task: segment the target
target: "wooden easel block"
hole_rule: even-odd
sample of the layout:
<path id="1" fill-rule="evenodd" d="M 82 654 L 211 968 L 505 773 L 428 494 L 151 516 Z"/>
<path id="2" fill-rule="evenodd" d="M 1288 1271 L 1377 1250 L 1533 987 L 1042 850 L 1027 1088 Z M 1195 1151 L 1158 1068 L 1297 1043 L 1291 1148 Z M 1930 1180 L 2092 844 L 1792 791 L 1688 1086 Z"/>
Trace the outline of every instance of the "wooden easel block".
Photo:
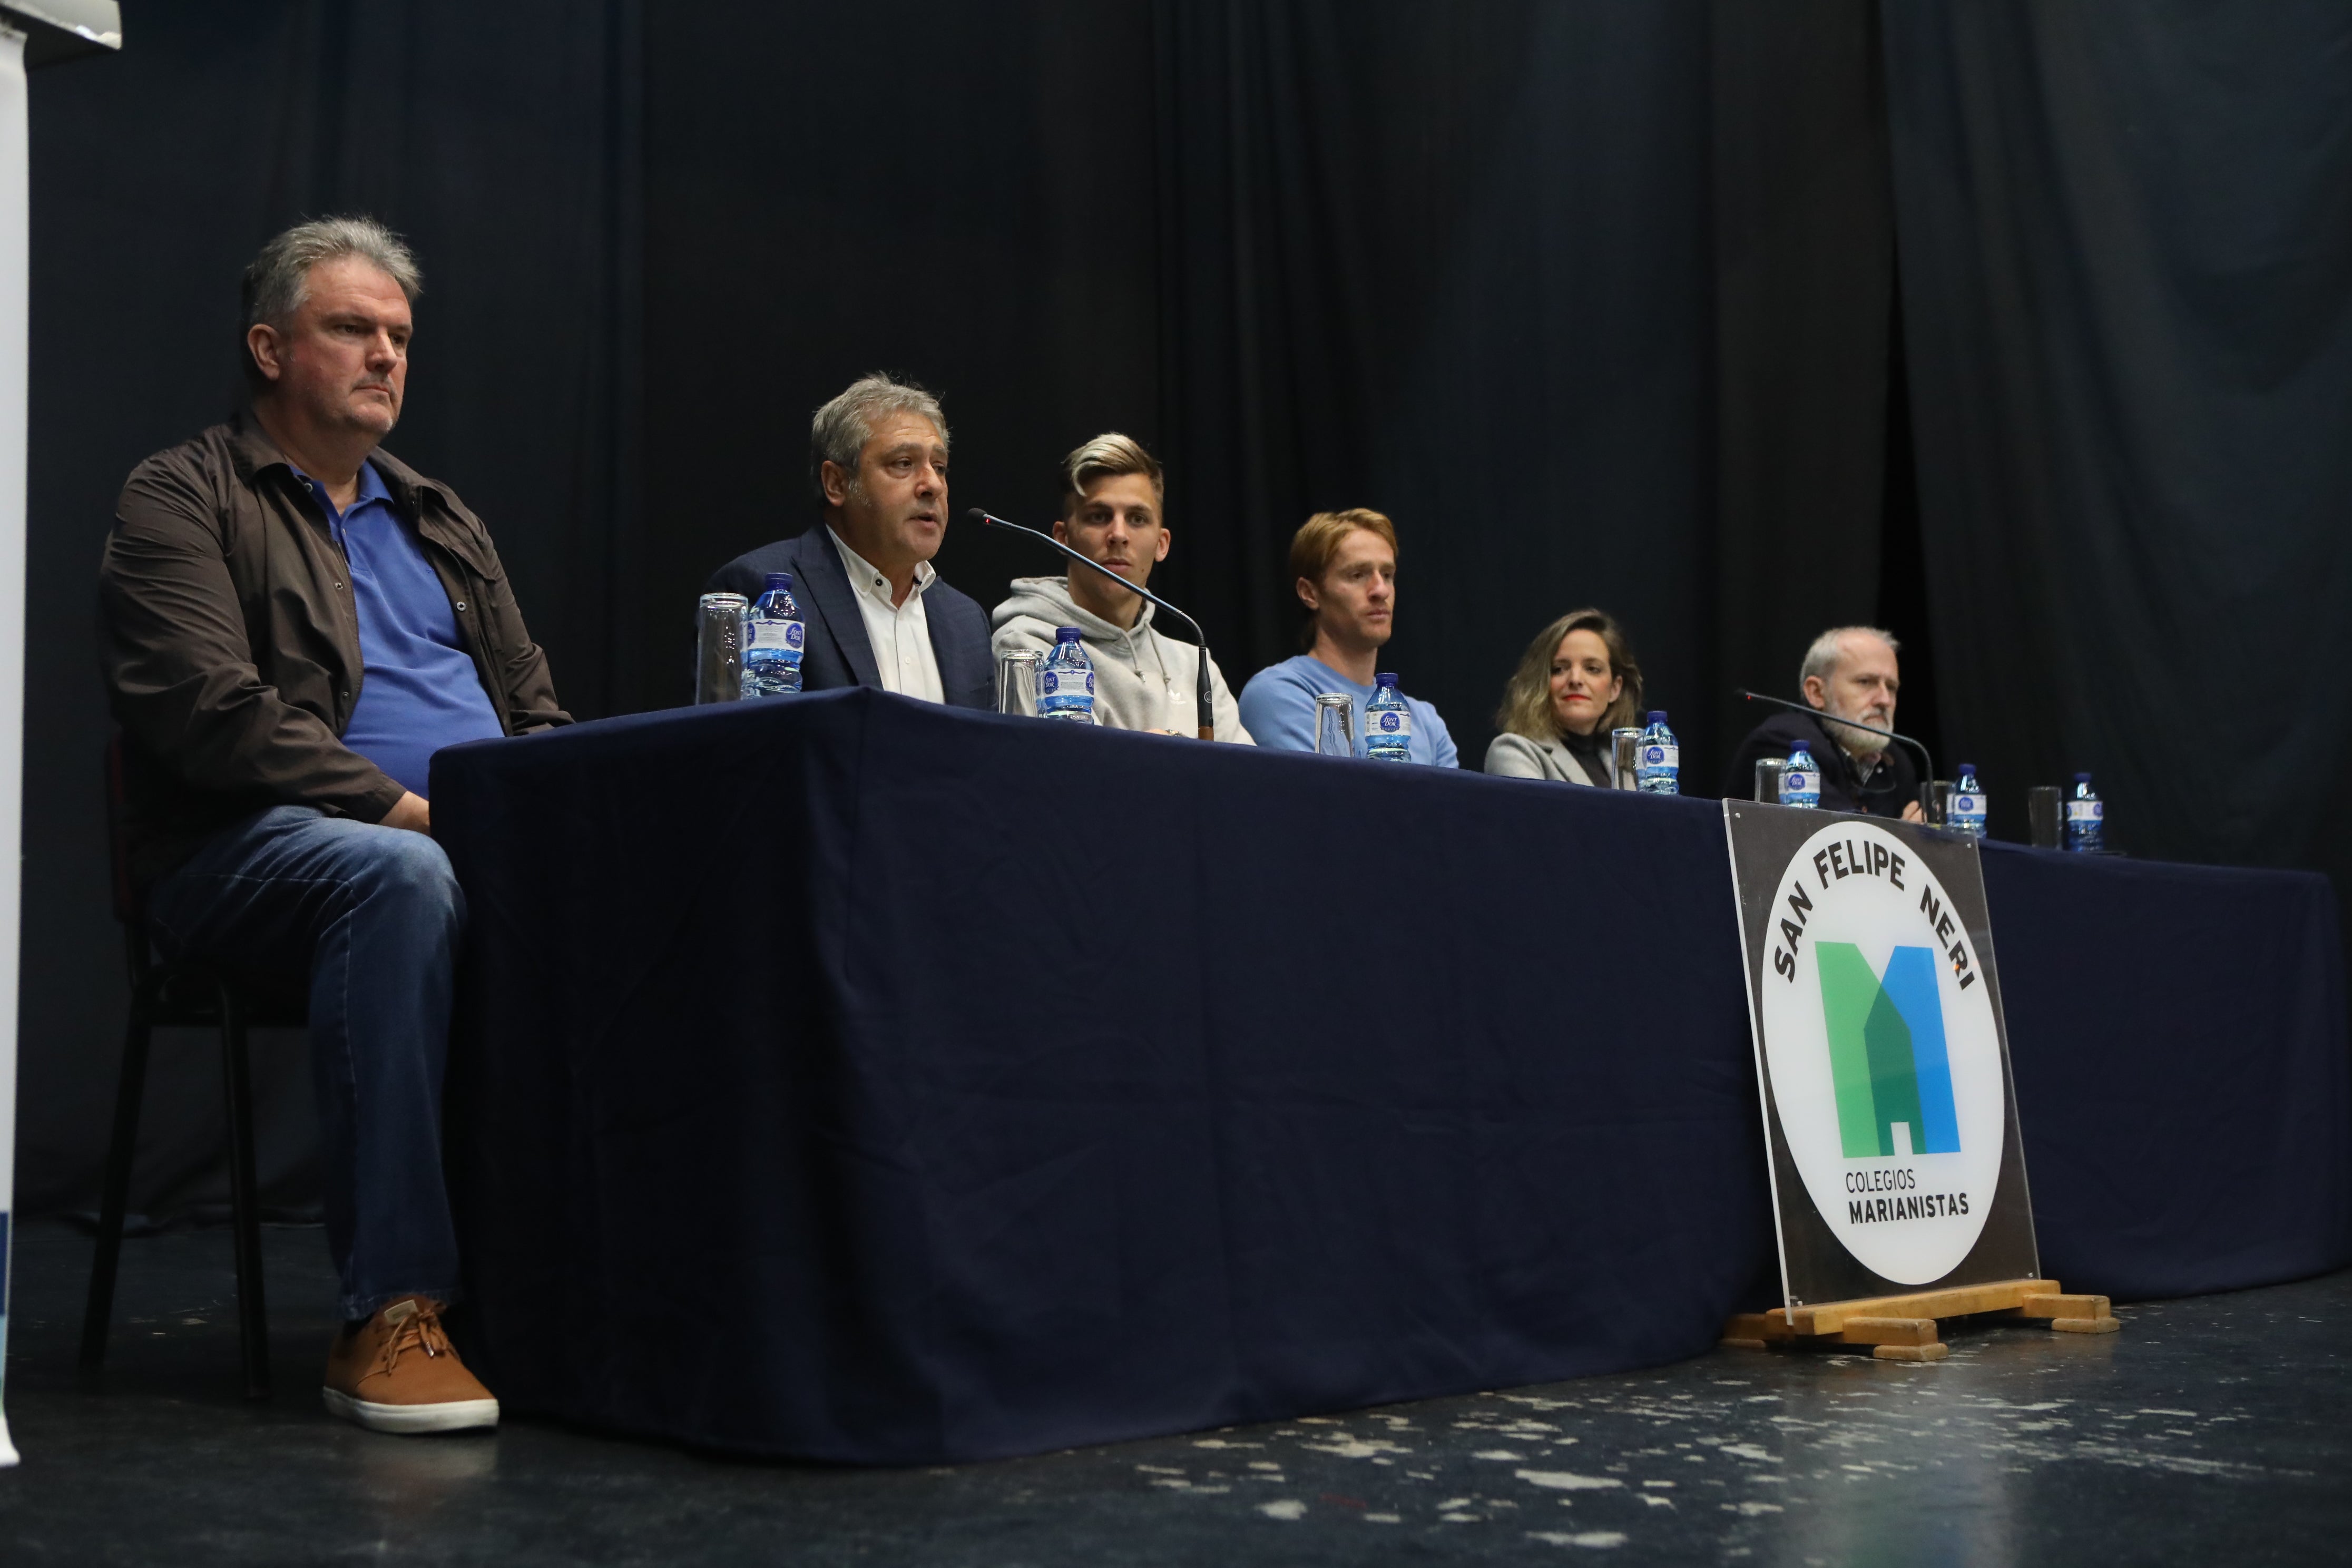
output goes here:
<path id="1" fill-rule="evenodd" d="M 1850 1317 L 1956 1317 L 2019 1308 L 2036 1297 L 2063 1300 L 2054 1281 L 2022 1279 L 1901 1295 L 1801 1306 L 1785 1314 L 1791 1331 L 1800 1335 L 1835 1333 Z"/>
<path id="2" fill-rule="evenodd" d="M 1842 1326 L 1839 1336 L 1844 1343 L 1916 1347 L 1937 1342 L 1937 1326 L 1935 1318 L 1857 1317 L 1846 1319 Z"/>
<path id="3" fill-rule="evenodd" d="M 2120 1328 L 2105 1296 L 2067 1295 L 2054 1280 L 2019 1279 L 1904 1295 L 1822 1303 L 1737 1315 L 1727 1323 L 1720 1342 L 1735 1348 L 1762 1349 L 1776 1344 L 1826 1346 L 1869 1344 L 1876 1360 L 1937 1362 L 1949 1354 L 1938 1337 L 1937 1320 L 1984 1313 L 2013 1321 L 2045 1321 L 2053 1331 L 2079 1333 L 2110 1333 Z"/>
<path id="4" fill-rule="evenodd" d="M 1842 1343 L 1872 1345 L 1874 1359 L 1927 1363 L 1947 1358 L 1949 1349 L 1937 1338 L 1937 1323 L 1934 1318 L 1857 1317 L 1845 1319 L 1837 1337 Z"/>
<path id="5" fill-rule="evenodd" d="M 1927 1363 L 1943 1360 L 1948 1356 L 1948 1346 L 1939 1342 L 1916 1346 L 1882 1344 L 1874 1347 L 1872 1353 L 1878 1360 Z"/>
<path id="6" fill-rule="evenodd" d="M 2115 1332 L 2120 1328 L 2119 1321 L 2113 1316 L 2109 1299 L 2104 1296 L 2063 1294 L 2053 1291 L 2032 1297 L 2006 1315 L 2022 1320 L 2046 1320 L 2053 1331 L 2083 1333 Z"/>

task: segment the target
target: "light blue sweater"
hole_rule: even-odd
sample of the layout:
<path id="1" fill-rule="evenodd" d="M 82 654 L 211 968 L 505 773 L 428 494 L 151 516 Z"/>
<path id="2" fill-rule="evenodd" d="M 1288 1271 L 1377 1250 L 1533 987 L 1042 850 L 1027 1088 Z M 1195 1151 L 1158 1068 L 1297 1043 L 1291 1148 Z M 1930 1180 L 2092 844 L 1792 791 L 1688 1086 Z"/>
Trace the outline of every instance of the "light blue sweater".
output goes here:
<path id="1" fill-rule="evenodd" d="M 1311 752 L 1314 748 L 1315 699 L 1318 694 L 1336 693 L 1352 696 L 1355 742 L 1360 755 L 1363 712 L 1377 687 L 1350 680 L 1309 655 L 1300 655 L 1255 673 L 1240 696 L 1241 722 L 1260 747 Z M 1412 721 L 1410 756 L 1412 763 L 1459 767 L 1457 750 L 1441 716 L 1430 703 L 1406 696 Z"/>

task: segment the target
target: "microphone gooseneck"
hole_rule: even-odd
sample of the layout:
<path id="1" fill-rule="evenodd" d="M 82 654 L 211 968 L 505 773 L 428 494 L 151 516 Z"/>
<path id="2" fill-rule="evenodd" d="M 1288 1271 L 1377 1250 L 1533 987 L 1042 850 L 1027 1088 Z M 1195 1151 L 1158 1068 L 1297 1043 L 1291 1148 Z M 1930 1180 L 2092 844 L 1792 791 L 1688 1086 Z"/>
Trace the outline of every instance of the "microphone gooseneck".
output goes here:
<path id="1" fill-rule="evenodd" d="M 1907 735 L 1836 716 L 1816 708 L 1743 689 L 1736 689 L 1736 695 L 1747 700 L 1761 702 L 1803 714 L 1823 723 L 1835 723 L 1902 742 L 1915 749 L 1920 756 L 1923 771 L 1921 784 L 1923 802 L 1936 777 L 1932 758 L 1924 743 Z"/>
<path id="2" fill-rule="evenodd" d="M 1091 559 L 1049 533 L 1004 520 L 976 506 L 966 512 L 966 520 L 977 525 L 1003 529 L 1034 537 L 1180 619 L 1192 629 L 1200 647 L 1196 688 L 1196 730 L 1200 740 L 1213 740 L 1213 714 L 1209 654 L 1204 634 L 1196 620 L 1170 603 Z"/>

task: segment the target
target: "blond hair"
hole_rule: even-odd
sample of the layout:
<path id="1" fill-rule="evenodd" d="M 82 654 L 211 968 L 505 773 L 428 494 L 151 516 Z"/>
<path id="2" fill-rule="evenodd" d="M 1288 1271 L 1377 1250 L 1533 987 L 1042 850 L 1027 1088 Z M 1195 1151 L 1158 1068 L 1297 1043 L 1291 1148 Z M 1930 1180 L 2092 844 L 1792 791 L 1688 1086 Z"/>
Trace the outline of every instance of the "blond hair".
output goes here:
<path id="1" fill-rule="evenodd" d="M 1066 521 L 1073 519 L 1088 488 L 1106 478 L 1141 473 L 1150 480 L 1156 499 L 1164 505 L 1165 489 L 1163 467 L 1139 442 L 1119 432 L 1106 432 L 1082 444 L 1066 455 L 1062 463 L 1062 516 Z"/>
<path id="2" fill-rule="evenodd" d="M 1357 530 L 1370 531 L 1386 542 L 1393 554 L 1398 549 L 1396 531 L 1391 519 L 1380 512 L 1361 508 L 1316 513 L 1302 525 L 1294 537 L 1288 556 L 1293 577 L 1320 583 L 1347 536 Z"/>
<path id="3" fill-rule="evenodd" d="M 1348 535 L 1360 530 L 1371 532 L 1388 544 L 1392 556 L 1399 552 L 1394 523 L 1384 514 L 1368 509 L 1355 508 L 1313 514 L 1297 531 L 1289 551 L 1289 563 L 1294 580 L 1303 579 L 1320 584 Z M 1300 646 L 1310 650 L 1314 645 L 1316 619 L 1310 611 L 1300 631 Z"/>

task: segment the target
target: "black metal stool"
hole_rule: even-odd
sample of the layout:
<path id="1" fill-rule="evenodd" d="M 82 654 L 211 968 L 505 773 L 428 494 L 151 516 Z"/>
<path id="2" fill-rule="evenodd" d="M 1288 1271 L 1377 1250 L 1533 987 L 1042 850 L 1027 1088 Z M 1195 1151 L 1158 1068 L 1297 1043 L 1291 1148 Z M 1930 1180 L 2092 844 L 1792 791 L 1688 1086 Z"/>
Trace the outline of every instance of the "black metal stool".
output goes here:
<path id="1" fill-rule="evenodd" d="M 166 962 L 156 954 L 147 927 L 145 909 L 129 876 L 123 828 L 124 794 L 121 737 L 118 734 L 107 748 L 106 785 L 115 912 L 123 928 L 131 994 L 123 1055 L 79 1358 L 84 1370 L 97 1370 L 104 1359 L 152 1031 L 160 1027 L 218 1028 L 222 1043 L 239 1331 L 247 1397 L 260 1400 L 269 1394 L 268 1332 L 255 1172 L 255 1147 L 247 1031 L 252 1027 L 303 1027 L 307 1023 L 305 1001 L 253 990 L 199 963 Z"/>

